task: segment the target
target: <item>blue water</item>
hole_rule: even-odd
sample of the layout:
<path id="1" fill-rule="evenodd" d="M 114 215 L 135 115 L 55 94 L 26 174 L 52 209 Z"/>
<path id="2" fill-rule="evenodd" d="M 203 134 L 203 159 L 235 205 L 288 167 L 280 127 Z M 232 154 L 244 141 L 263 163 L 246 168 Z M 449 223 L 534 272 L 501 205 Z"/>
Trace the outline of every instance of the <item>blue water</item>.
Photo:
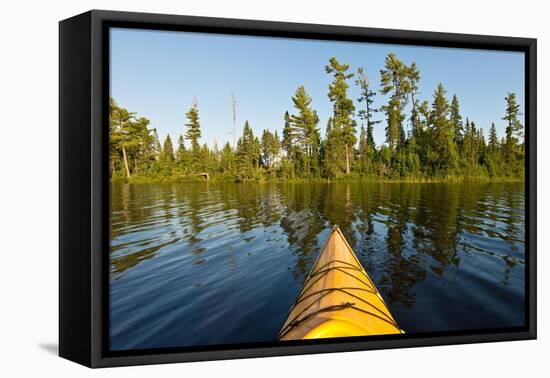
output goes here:
<path id="1" fill-rule="evenodd" d="M 445 184 L 362 184 L 358 183 L 272 184 L 194 183 L 190 184 L 111 185 L 110 318 L 111 350 L 121 350 L 274 341 L 332 225 L 337 223 L 380 290 L 396 320 L 407 333 L 524 326 L 525 222 L 525 195 L 523 183 Z"/>

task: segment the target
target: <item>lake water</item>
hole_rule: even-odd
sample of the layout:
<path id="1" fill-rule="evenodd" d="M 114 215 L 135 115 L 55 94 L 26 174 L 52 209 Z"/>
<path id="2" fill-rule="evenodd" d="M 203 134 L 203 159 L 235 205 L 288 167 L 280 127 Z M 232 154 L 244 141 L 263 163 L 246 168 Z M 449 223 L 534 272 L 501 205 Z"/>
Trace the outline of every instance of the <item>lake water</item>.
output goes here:
<path id="1" fill-rule="evenodd" d="M 168 185 L 159 184 L 143 185 L 111 184 L 111 240 L 110 261 L 111 349 L 115 350 L 274 341 L 331 227 L 337 223 L 381 292 L 398 323 L 407 333 L 524 326 L 525 222 L 525 192 L 523 183 L 439 184 L 369 184 L 361 183 L 269 184 L 191 183 Z"/>

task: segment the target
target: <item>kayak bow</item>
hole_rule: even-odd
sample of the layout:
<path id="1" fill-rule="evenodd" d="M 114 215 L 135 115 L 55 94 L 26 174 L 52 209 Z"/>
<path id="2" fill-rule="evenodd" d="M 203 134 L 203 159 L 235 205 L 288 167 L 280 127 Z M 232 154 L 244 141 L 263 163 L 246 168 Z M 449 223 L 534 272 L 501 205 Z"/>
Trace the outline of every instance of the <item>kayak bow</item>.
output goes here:
<path id="1" fill-rule="evenodd" d="M 393 334 L 404 333 L 393 318 L 381 295 L 355 255 L 338 226 L 334 226 L 310 273 L 306 279 L 303 287 L 278 335 L 278 340 L 291 340 Z"/>

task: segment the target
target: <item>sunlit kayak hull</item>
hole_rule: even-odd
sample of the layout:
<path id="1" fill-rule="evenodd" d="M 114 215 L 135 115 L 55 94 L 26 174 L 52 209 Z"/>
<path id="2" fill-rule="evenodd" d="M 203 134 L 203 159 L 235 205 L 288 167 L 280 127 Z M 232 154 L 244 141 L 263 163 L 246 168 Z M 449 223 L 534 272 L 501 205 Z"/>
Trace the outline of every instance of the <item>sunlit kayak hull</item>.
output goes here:
<path id="1" fill-rule="evenodd" d="M 278 336 L 279 340 L 292 340 L 377 335 L 399 334 L 403 333 L 391 314 L 381 295 L 355 255 L 339 228 L 335 226 L 331 232 L 282 328 Z"/>

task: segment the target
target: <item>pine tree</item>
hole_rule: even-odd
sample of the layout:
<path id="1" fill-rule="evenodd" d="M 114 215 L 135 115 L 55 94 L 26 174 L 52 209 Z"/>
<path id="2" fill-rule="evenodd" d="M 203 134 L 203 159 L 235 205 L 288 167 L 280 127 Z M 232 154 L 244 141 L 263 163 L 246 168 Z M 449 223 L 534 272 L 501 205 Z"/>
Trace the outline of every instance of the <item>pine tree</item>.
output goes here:
<path id="1" fill-rule="evenodd" d="M 186 174 L 191 170 L 196 167 L 191 167 L 191 160 L 190 153 L 187 149 L 185 145 L 185 139 L 183 135 L 180 135 L 178 139 L 178 146 L 176 151 L 175 158 L 176 164 L 179 169 L 179 172 Z"/>
<path id="2" fill-rule="evenodd" d="M 418 84 L 420 80 L 420 72 L 415 62 L 413 62 L 410 66 L 406 68 L 406 74 L 408 85 L 406 88 L 406 90 L 410 95 L 412 106 L 411 116 L 412 130 L 412 134 L 416 139 L 420 132 L 420 116 L 418 108 L 419 104 L 417 99 L 415 97 L 418 92 Z"/>
<path id="3" fill-rule="evenodd" d="M 373 142 L 372 138 L 372 134 L 369 134 L 369 130 L 362 125 L 361 127 L 359 141 L 359 169 L 358 171 L 362 174 L 366 174 L 373 173 L 374 155 L 375 148 Z"/>
<path id="4" fill-rule="evenodd" d="M 329 178 L 338 176 L 341 172 L 341 163 L 345 158 L 344 154 L 345 150 L 340 135 L 340 130 L 333 127 L 333 121 L 332 116 L 328 118 L 326 128 L 324 142 L 321 147 L 321 155 L 323 163 L 323 168 L 324 176 Z"/>
<path id="5" fill-rule="evenodd" d="M 355 133 L 356 122 L 352 118 L 354 114 L 355 108 L 351 99 L 347 97 L 347 91 L 349 87 L 346 81 L 353 77 L 353 73 L 345 74 L 349 68 L 349 65 L 339 63 L 337 59 L 333 57 L 329 60 L 329 64 L 325 68 L 326 73 L 333 74 L 333 80 L 329 87 L 328 96 L 333 105 L 332 128 L 338 133 L 344 148 L 345 164 L 345 173 L 349 175 L 351 167 L 351 160 L 353 156 L 353 147 L 357 140 Z"/>
<path id="6" fill-rule="evenodd" d="M 134 124 L 135 135 L 134 136 L 138 141 L 133 147 L 129 149 L 129 154 L 133 163 L 133 172 L 139 175 L 144 175 L 148 174 L 151 165 L 155 160 L 156 155 L 153 150 L 153 139 L 152 130 L 149 128 L 150 122 L 146 117 L 136 117 Z"/>
<path id="7" fill-rule="evenodd" d="M 450 108 L 450 119 L 453 130 L 455 144 L 459 145 L 462 143 L 463 131 L 462 117 L 460 113 L 460 108 L 458 98 L 454 93 L 452 100 Z"/>
<path id="8" fill-rule="evenodd" d="M 299 153 L 294 157 L 300 161 L 296 161 L 302 169 L 301 174 L 311 175 L 318 171 L 318 147 L 319 131 L 317 127 L 319 120 L 317 113 L 311 106 L 312 99 L 308 94 L 303 86 L 299 86 L 292 99 L 294 106 L 298 111 L 298 114 L 294 114 L 290 116 L 290 124 L 292 140 L 293 144 L 297 149 Z"/>
<path id="9" fill-rule="evenodd" d="M 173 165 L 175 158 L 174 153 L 173 146 L 170 135 L 168 134 L 163 144 L 161 152 L 159 155 L 159 161 L 158 161 L 160 173 L 165 176 L 173 176 Z"/>
<path id="10" fill-rule="evenodd" d="M 252 129 L 246 120 L 243 129 L 243 133 L 237 144 L 237 162 L 238 170 L 237 174 L 239 178 L 244 179 L 252 178 L 254 174 L 254 170 L 259 167 L 260 155 L 260 142 L 254 135 Z"/>
<path id="11" fill-rule="evenodd" d="M 167 159 L 170 163 L 174 161 L 174 159 L 175 159 L 173 146 L 171 138 L 169 134 L 167 134 L 167 136 L 163 145 L 163 149 L 164 153 L 165 154 Z"/>
<path id="12" fill-rule="evenodd" d="M 485 162 L 487 168 L 488 174 L 492 177 L 500 176 L 502 173 L 502 164 L 501 145 L 497 133 L 496 128 L 493 122 L 490 129 L 489 138 L 489 142 L 487 148 L 487 156 Z"/>
<path id="13" fill-rule="evenodd" d="M 132 125 L 131 121 L 134 115 L 125 109 L 118 106 L 114 100 L 110 97 L 110 108 L 109 110 L 110 114 L 109 118 L 110 122 L 110 139 L 111 145 L 118 147 L 122 153 L 126 176 L 129 178 L 131 175 L 129 168 L 127 153 L 126 149 L 129 142 L 131 143 L 133 139 L 132 136 Z"/>
<path id="14" fill-rule="evenodd" d="M 505 131 L 506 137 L 504 147 L 504 159 L 509 169 L 514 170 L 516 166 L 518 150 L 518 138 L 521 134 L 523 126 L 518 119 L 520 107 L 516 99 L 516 94 L 509 92 L 505 98 L 506 102 L 506 113 L 502 120 L 508 121 Z"/>
<path id="15" fill-rule="evenodd" d="M 157 128 L 153 129 L 151 145 L 152 145 L 152 150 L 156 157 L 158 158 L 158 153 L 159 155 L 161 151 L 161 147 L 158 135 Z"/>
<path id="16" fill-rule="evenodd" d="M 359 86 L 361 93 L 360 97 L 358 98 L 358 102 L 365 102 L 365 108 L 358 111 L 359 118 L 365 121 L 367 125 L 367 142 L 374 147 L 374 141 L 372 137 L 373 127 L 382 121 L 373 119 L 374 113 L 376 113 L 380 110 L 375 108 L 372 105 L 374 101 L 373 98 L 375 96 L 375 92 L 370 89 L 370 84 L 368 78 L 365 73 L 363 68 L 361 66 L 358 70 L 358 78 L 355 83 Z M 370 139 L 368 136 L 370 134 Z"/>
<path id="17" fill-rule="evenodd" d="M 273 162 L 273 158 L 272 154 L 271 147 L 273 143 L 273 135 L 268 129 L 264 129 L 261 140 L 261 147 L 262 165 L 269 169 L 272 167 Z"/>
<path id="18" fill-rule="evenodd" d="M 230 143 L 228 141 L 224 146 L 220 154 L 220 170 L 222 174 L 231 176 L 235 175 L 236 164 L 234 151 Z"/>
<path id="19" fill-rule="evenodd" d="M 288 111 L 286 111 L 284 117 L 284 125 L 283 132 L 282 147 L 286 154 L 283 162 L 283 166 L 285 173 L 286 178 L 291 177 L 295 174 L 295 165 L 294 163 L 296 159 L 297 150 L 294 144 L 294 140 L 293 131 L 291 125 L 291 118 Z"/>
<path id="20" fill-rule="evenodd" d="M 283 135 L 282 146 L 288 156 L 292 156 L 293 154 L 293 131 L 291 125 L 291 118 L 288 112 L 289 111 L 286 111 L 284 117 L 284 122 Z"/>
<path id="21" fill-rule="evenodd" d="M 386 141 L 392 150 L 398 146 L 402 135 L 402 123 L 405 117 L 402 110 L 406 103 L 407 95 L 410 88 L 410 84 L 407 80 L 408 69 L 406 65 L 395 56 L 392 52 L 386 57 L 384 69 L 380 71 L 381 75 L 381 94 L 385 95 L 393 91 L 388 104 L 381 107 L 385 111 L 387 119 L 386 134 Z"/>
<path id="22" fill-rule="evenodd" d="M 496 129 L 494 122 L 491 125 L 489 137 L 489 143 L 488 147 L 490 151 L 498 151 L 499 147 L 499 142 Z"/>
<path id="23" fill-rule="evenodd" d="M 184 139 L 183 135 L 180 135 L 178 139 L 178 146 L 176 154 L 176 159 L 178 162 L 182 162 L 184 158 L 186 151 L 185 145 L 184 143 Z"/>
<path id="24" fill-rule="evenodd" d="M 280 167 L 281 155 L 281 142 L 279 138 L 277 130 L 274 131 L 273 138 L 271 147 L 272 163 L 272 168 L 278 168 Z M 272 171 L 272 175 L 273 174 L 277 173 L 273 170 Z"/>
<path id="25" fill-rule="evenodd" d="M 199 151 L 200 145 L 198 141 L 201 136 L 201 129 L 199 119 L 199 111 L 195 103 L 188 111 L 186 115 L 188 122 L 184 125 L 187 127 L 187 131 L 185 135 L 186 139 L 191 142 L 192 150 L 195 153 Z"/>
<path id="26" fill-rule="evenodd" d="M 447 173 L 456 168 L 458 159 L 452 126 L 448 117 L 450 109 L 449 104 L 445 96 L 446 92 L 441 82 L 434 93 L 434 99 L 432 105 L 431 117 L 430 122 L 433 128 L 433 134 L 431 142 L 431 146 L 435 154 L 432 162 L 435 172 L 443 173 Z"/>

